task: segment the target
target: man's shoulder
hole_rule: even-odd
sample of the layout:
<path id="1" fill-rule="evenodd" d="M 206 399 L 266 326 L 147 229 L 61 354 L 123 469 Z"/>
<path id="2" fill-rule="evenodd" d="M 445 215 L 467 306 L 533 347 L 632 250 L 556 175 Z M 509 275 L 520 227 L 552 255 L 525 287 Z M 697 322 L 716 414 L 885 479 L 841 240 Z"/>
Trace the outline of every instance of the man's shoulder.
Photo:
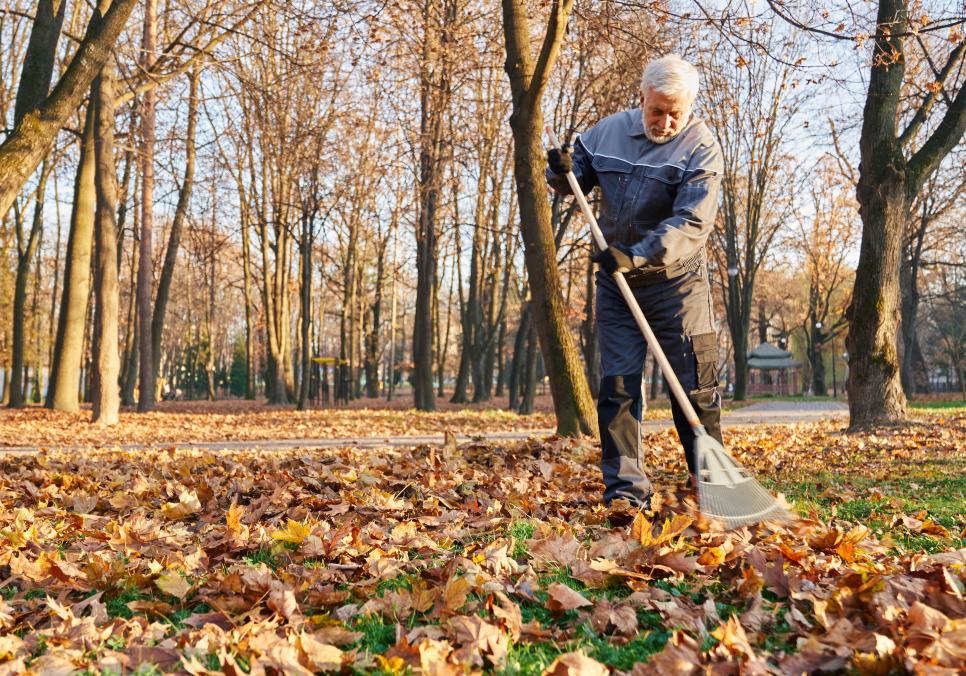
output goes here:
<path id="1" fill-rule="evenodd" d="M 695 117 L 681 135 L 681 141 L 689 147 L 693 152 L 701 148 L 714 149 L 719 148 L 718 142 L 715 136 L 705 122 L 701 118 Z"/>
<path id="2" fill-rule="evenodd" d="M 687 166 L 689 170 L 700 169 L 711 170 L 721 173 L 721 149 L 717 139 L 705 122 L 699 118 L 695 118 L 688 126 L 679 137 L 682 155 L 687 157 Z"/>
<path id="3" fill-rule="evenodd" d="M 636 118 L 639 122 L 640 115 L 638 109 L 631 109 L 612 114 L 603 118 L 586 131 L 582 133 L 579 137 L 586 150 L 592 154 L 597 154 L 603 148 L 605 152 L 613 152 L 615 143 L 620 145 L 633 130 Z"/>

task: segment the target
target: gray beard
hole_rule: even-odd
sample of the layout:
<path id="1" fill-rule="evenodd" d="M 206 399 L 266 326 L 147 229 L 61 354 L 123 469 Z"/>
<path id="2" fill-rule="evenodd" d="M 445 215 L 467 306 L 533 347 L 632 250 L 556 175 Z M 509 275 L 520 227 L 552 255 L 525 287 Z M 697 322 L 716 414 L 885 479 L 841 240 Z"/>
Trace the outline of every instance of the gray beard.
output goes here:
<path id="1" fill-rule="evenodd" d="M 667 143 L 674 139 L 683 129 L 683 127 L 677 131 L 667 136 L 654 136 L 644 119 L 643 111 L 641 112 L 641 118 L 646 138 L 655 144 L 662 145 Z M 690 119 L 690 114 L 687 118 Z"/>
<path id="2" fill-rule="evenodd" d="M 644 129 L 646 137 L 652 142 L 659 145 L 662 145 L 667 143 L 674 139 L 680 132 L 680 130 L 669 135 L 665 136 L 654 136 L 651 131 L 645 125 Z"/>

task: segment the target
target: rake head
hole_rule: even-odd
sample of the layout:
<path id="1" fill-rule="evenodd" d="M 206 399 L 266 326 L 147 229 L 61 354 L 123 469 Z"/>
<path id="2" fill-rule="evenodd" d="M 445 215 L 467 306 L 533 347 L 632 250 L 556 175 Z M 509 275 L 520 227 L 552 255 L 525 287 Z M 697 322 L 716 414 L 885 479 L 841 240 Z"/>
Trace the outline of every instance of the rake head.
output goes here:
<path id="1" fill-rule="evenodd" d="M 729 529 L 765 521 L 790 521 L 794 518 L 775 497 L 729 455 L 718 441 L 708 435 L 703 427 L 696 428 L 695 450 L 698 464 L 697 485 L 698 500 L 701 512 L 709 518 L 720 521 Z"/>

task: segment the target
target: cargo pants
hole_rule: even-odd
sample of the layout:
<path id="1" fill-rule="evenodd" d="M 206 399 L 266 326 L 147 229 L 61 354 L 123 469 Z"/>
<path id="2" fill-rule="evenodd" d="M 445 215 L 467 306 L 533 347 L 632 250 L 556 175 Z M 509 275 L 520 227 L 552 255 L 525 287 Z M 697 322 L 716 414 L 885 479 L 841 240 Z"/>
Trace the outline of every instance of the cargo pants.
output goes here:
<path id="1" fill-rule="evenodd" d="M 647 350 L 645 340 L 613 279 L 601 270 L 596 273 L 597 324 L 602 376 L 597 407 L 601 442 L 601 468 L 605 487 L 604 502 L 624 497 L 633 504 L 645 505 L 653 490 L 643 468 L 640 425 L 642 414 L 642 378 Z M 707 432 L 720 442 L 720 399 L 717 389 L 717 340 L 706 267 L 703 262 L 699 267 L 672 278 L 634 285 L 632 291 Z M 690 473 L 697 472 L 693 432 L 678 404 L 669 392 L 674 421 Z"/>

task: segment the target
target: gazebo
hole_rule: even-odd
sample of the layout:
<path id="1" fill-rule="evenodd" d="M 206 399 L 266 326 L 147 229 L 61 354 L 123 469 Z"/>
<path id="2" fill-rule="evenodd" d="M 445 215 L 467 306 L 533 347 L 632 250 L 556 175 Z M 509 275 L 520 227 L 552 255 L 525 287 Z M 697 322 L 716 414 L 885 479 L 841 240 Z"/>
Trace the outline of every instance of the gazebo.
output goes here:
<path id="1" fill-rule="evenodd" d="M 759 394 L 786 395 L 793 394 L 798 391 L 799 370 L 801 363 L 793 359 L 791 353 L 767 342 L 763 342 L 750 353 L 747 363 L 748 371 L 747 393 L 752 395 Z"/>

